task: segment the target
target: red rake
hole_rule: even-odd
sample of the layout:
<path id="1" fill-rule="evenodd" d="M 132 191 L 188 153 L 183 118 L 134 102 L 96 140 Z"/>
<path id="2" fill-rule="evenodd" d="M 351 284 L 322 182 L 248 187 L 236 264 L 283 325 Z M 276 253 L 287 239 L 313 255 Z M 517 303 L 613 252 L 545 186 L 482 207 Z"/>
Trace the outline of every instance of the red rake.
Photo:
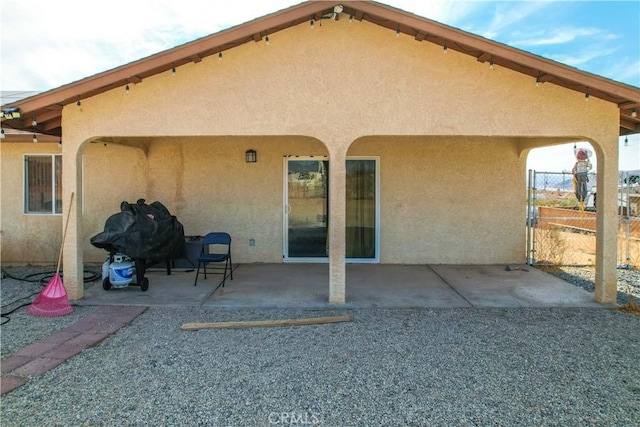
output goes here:
<path id="1" fill-rule="evenodd" d="M 72 307 L 68 299 L 65 287 L 59 274 L 63 248 L 66 236 L 70 213 L 71 206 L 73 201 L 74 194 L 72 192 L 67 217 L 55 275 L 53 277 L 33 302 L 26 310 L 30 315 L 38 317 L 54 317 L 67 315 L 73 312 Z"/>

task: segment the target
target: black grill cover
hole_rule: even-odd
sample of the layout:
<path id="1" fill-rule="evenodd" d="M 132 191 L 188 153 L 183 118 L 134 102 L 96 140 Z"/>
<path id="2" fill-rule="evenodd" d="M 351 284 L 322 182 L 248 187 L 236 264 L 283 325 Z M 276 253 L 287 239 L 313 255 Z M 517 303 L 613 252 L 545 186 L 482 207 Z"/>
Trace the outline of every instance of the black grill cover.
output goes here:
<path id="1" fill-rule="evenodd" d="M 184 258 L 185 250 L 185 240 L 183 226 L 168 210 L 162 203 L 156 201 L 148 205 L 144 199 L 139 199 L 134 205 L 123 201 L 120 207 L 122 211 L 109 217 L 106 221 L 104 231 L 92 237 L 90 241 L 93 246 L 104 249 L 111 253 L 122 253 L 132 258 L 144 259 L 148 262 L 157 262 L 165 260 Z"/>

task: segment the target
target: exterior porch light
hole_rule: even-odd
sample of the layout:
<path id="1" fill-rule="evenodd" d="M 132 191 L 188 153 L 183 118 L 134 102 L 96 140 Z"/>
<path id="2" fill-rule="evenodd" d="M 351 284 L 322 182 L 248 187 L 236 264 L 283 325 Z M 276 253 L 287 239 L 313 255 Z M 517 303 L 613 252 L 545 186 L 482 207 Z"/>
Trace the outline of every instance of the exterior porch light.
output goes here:
<path id="1" fill-rule="evenodd" d="M 636 118 L 637 116 L 637 107 L 634 107 L 631 114 L 631 117 Z"/>
<path id="2" fill-rule="evenodd" d="M 4 139 L 5 137 L 5 132 L 3 128 L 0 128 L 0 139 Z"/>
<path id="3" fill-rule="evenodd" d="M 218 59 L 221 61 L 222 59 L 222 55 L 223 57 L 222 51 L 219 51 Z"/>
<path id="4" fill-rule="evenodd" d="M 35 116 L 33 116 L 32 119 L 32 126 L 35 126 L 33 127 L 37 126 L 37 121 Z"/>
<path id="5" fill-rule="evenodd" d="M 245 159 L 246 163 L 256 163 L 257 161 L 257 153 L 255 150 L 251 149 L 245 152 Z"/>
<path id="6" fill-rule="evenodd" d="M 128 94 L 130 90 L 130 88 L 128 84 L 125 86 L 125 93 Z"/>
<path id="7" fill-rule="evenodd" d="M 585 101 L 588 101 L 590 96 L 589 89 L 588 87 L 585 92 Z"/>
<path id="8" fill-rule="evenodd" d="M 35 143 L 39 142 L 38 141 L 37 135 L 35 134 L 33 134 L 32 138 L 32 142 Z"/>
<path id="9" fill-rule="evenodd" d="M 628 145 L 628 136 L 625 136 L 624 145 L 626 148 Z"/>

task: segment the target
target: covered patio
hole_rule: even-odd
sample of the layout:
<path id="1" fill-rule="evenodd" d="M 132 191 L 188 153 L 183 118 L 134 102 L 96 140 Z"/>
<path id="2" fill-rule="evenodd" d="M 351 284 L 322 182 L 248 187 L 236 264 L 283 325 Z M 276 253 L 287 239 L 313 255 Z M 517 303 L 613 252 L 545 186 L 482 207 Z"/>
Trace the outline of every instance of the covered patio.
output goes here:
<path id="1" fill-rule="evenodd" d="M 595 292 L 587 301 L 615 302 L 617 221 L 615 213 L 619 135 L 638 132 L 638 89 L 375 2 L 350 0 L 343 4 L 309 1 L 6 106 L 21 113 L 2 122 L 18 130 L 56 135 L 60 142 L 34 151 L 34 144 L 3 144 L 3 219 L 3 261 L 33 262 L 35 247 L 41 262 L 51 261 L 61 246 L 68 298 L 82 303 L 298 306 L 431 306 L 440 300 L 458 306 L 565 304 L 547 294 L 547 281 L 558 282 L 534 270 L 504 270 L 506 263 L 524 263 L 525 170 L 527 153 L 535 148 L 576 141 L 590 142 L 597 158 L 598 205 L 597 219 Z M 152 276 L 149 293 L 135 288 L 106 292 L 99 287 L 84 293 L 83 264 L 99 261 L 105 254 L 90 247 L 89 238 L 99 232 L 121 201 L 160 201 L 182 222 L 189 235 L 199 236 L 215 229 L 234 235 L 234 260 L 240 264 L 232 284 L 212 295 L 215 285 L 193 287 L 191 273 Z M 58 185 L 51 179 L 51 188 L 59 192 L 41 215 L 23 207 L 23 162 L 45 154 L 48 166 L 60 163 Z M 298 244 L 303 226 L 323 231 L 312 243 Z M 280 265 L 303 261 L 327 261 L 317 265 Z M 69 223 L 68 235 L 60 241 L 60 230 Z M 315 162 L 315 170 L 303 168 L 306 161 Z M 325 23 L 313 30 L 315 19 Z"/>
<path id="2" fill-rule="evenodd" d="M 614 307 L 594 301 L 592 294 L 544 272 L 525 265 L 434 265 L 348 264 L 346 270 L 346 302 L 337 306 L 346 308 L 461 308 L 468 307 L 483 308 L 544 307 Z M 336 306 L 328 302 L 329 264 L 241 264 L 234 267 L 233 280 L 228 278 L 224 287 L 217 287 L 223 276 L 209 274 L 206 281 L 200 273 L 197 286 L 193 286 L 196 272 L 192 269 L 174 269 L 169 276 L 164 269 L 149 269 L 146 274 L 150 283 L 148 291 L 143 292 L 136 286 L 104 291 L 100 282 L 86 290 L 84 298 L 75 303 L 82 305 L 186 306 L 213 308 L 293 308 L 322 309 Z"/>

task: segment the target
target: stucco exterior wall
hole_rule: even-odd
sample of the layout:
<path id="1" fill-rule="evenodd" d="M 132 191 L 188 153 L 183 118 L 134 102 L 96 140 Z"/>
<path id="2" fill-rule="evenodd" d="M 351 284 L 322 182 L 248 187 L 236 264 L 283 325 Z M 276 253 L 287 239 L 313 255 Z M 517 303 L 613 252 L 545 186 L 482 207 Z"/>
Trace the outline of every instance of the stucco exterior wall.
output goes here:
<path id="1" fill-rule="evenodd" d="M 59 154 L 61 151 L 57 144 L 45 143 L 4 143 L 0 144 L 0 192 L 1 196 L 0 211 L 1 263 L 5 265 L 12 263 L 52 264 L 57 261 L 62 237 L 62 216 L 58 214 L 24 214 L 24 155 Z"/>
<path id="2" fill-rule="evenodd" d="M 380 159 L 381 247 L 380 263 L 458 263 L 522 262 L 524 258 L 524 165 L 518 159 L 513 141 L 481 138 L 446 137 L 364 137 L 355 142 L 349 152 L 350 156 L 376 156 Z M 164 138 L 149 143 L 146 158 L 149 179 L 148 188 L 123 185 L 119 180 L 134 168 L 102 170 L 99 180 L 111 183 L 106 201 L 99 182 L 87 186 L 94 189 L 88 205 L 99 207 L 95 214 L 85 216 L 86 221 L 92 221 L 87 238 L 100 231 L 108 212 L 114 213 L 122 200 L 134 201 L 140 197 L 162 202 L 184 224 L 186 235 L 203 235 L 210 231 L 227 231 L 232 235 L 235 262 L 281 262 L 283 245 L 284 156 L 325 156 L 327 151 L 320 142 L 309 137 L 278 137 L 194 137 L 177 140 Z M 121 165 L 134 153 L 143 152 L 132 148 L 94 144 L 85 154 L 85 165 L 105 161 L 105 152 L 110 152 L 109 163 Z M 244 163 L 244 152 L 251 148 L 258 152 L 258 163 Z M 249 246 L 249 239 L 254 239 L 256 246 Z"/>
<path id="3" fill-rule="evenodd" d="M 594 98 L 585 103 L 583 94 L 547 84 L 536 87 L 533 78 L 495 66 L 494 70 L 472 57 L 454 52 L 443 53 L 441 47 L 405 36 L 396 37 L 395 33 L 366 22 L 341 21 L 328 21 L 313 30 L 304 24 L 270 35 L 270 45 L 251 42 L 224 53 L 221 62 L 215 56 L 178 68 L 176 75 L 168 71 L 131 86 L 130 94 L 119 88 L 82 102 L 82 108 L 71 104 L 64 109 L 65 130 L 74 140 L 97 135 L 312 135 L 329 144 L 335 144 L 338 140 L 347 145 L 357 137 L 365 135 L 580 135 L 596 137 L 594 131 L 606 132 L 618 119 L 617 106 Z"/>
<path id="4" fill-rule="evenodd" d="M 1 174 L 1 258 L 3 265 L 12 264 L 54 264 L 58 260 L 63 228 L 62 215 L 32 214 L 24 214 L 24 178 L 23 163 L 25 155 L 60 154 L 61 150 L 57 144 L 43 143 L 2 143 L 0 150 Z M 105 221 L 110 215 L 119 211 L 120 204 L 123 200 L 134 201 L 138 198 L 146 196 L 147 175 L 146 158 L 142 150 L 135 148 L 112 144 L 86 144 L 82 161 L 85 172 L 83 199 L 78 202 L 82 205 L 83 217 L 82 245 L 88 262 L 104 261 L 105 252 L 90 245 L 90 238 L 103 230 Z M 68 210 L 69 200 L 63 200 L 63 210 Z"/>
<path id="5" fill-rule="evenodd" d="M 525 253 L 524 217 L 526 198 L 524 179 L 524 162 L 518 160 L 514 142 L 508 139 L 460 137 L 367 137 L 357 140 L 347 155 L 380 155 L 381 241 L 381 263 L 466 263 L 475 264 L 524 262 Z"/>
<path id="6" fill-rule="evenodd" d="M 160 200 L 184 226 L 186 235 L 203 235 L 211 231 L 228 231 L 233 240 L 233 256 L 235 262 L 281 262 L 283 245 L 283 179 L 284 155 L 311 156 L 326 156 L 326 148 L 317 140 L 306 137 L 283 137 L 252 137 L 184 138 L 178 143 L 173 140 L 165 140 L 152 144 L 149 150 L 150 200 Z M 248 148 L 257 150 L 258 163 L 245 163 L 245 152 Z M 255 239 L 255 246 L 249 246 L 249 239 Z"/>
<path id="7" fill-rule="evenodd" d="M 523 261 L 524 257 L 524 152 L 549 140 L 585 138 L 591 140 L 600 161 L 617 158 L 618 107 L 595 98 L 585 103 L 584 95 L 546 83 L 537 88 L 532 78 L 496 66 L 494 70 L 474 58 L 438 47 L 364 22 L 327 21 L 312 30 L 307 23 L 270 35 L 270 44 L 251 42 L 224 53 L 222 62 L 215 56 L 179 67 L 175 76 L 169 71 L 130 85 L 130 94 L 119 88 L 63 108 L 64 154 L 72 159 L 84 151 L 84 171 L 81 185 L 66 159 L 63 180 L 67 188 L 82 187 L 84 207 L 81 220 L 74 211 L 71 218 L 82 223 L 81 237 L 86 261 L 100 261 L 104 255 L 87 244 L 90 236 L 100 231 L 108 215 L 117 211 L 121 201 L 142 198 L 161 201 L 184 223 L 186 234 L 201 234 L 211 229 L 228 229 L 234 236 L 234 259 L 240 262 L 280 262 L 282 254 L 282 161 L 284 155 L 328 155 L 348 151 L 348 155 L 380 156 L 381 182 L 381 262 L 482 263 Z M 89 143 L 107 137 L 141 148 L 106 146 Z M 244 164 L 244 151 L 251 148 L 258 150 L 258 164 Z M 248 238 L 256 239 L 256 247 L 248 247 Z"/>
<path id="8" fill-rule="evenodd" d="M 148 164 L 145 152 L 142 148 L 133 147 L 110 143 L 98 142 L 85 144 L 82 159 L 84 183 L 83 187 L 82 212 L 83 230 L 81 240 L 86 262 L 103 262 L 106 256 L 106 251 L 96 248 L 90 244 L 91 237 L 103 231 L 105 223 L 108 217 L 120 211 L 121 201 L 134 202 L 140 198 L 147 198 L 148 192 Z"/>

